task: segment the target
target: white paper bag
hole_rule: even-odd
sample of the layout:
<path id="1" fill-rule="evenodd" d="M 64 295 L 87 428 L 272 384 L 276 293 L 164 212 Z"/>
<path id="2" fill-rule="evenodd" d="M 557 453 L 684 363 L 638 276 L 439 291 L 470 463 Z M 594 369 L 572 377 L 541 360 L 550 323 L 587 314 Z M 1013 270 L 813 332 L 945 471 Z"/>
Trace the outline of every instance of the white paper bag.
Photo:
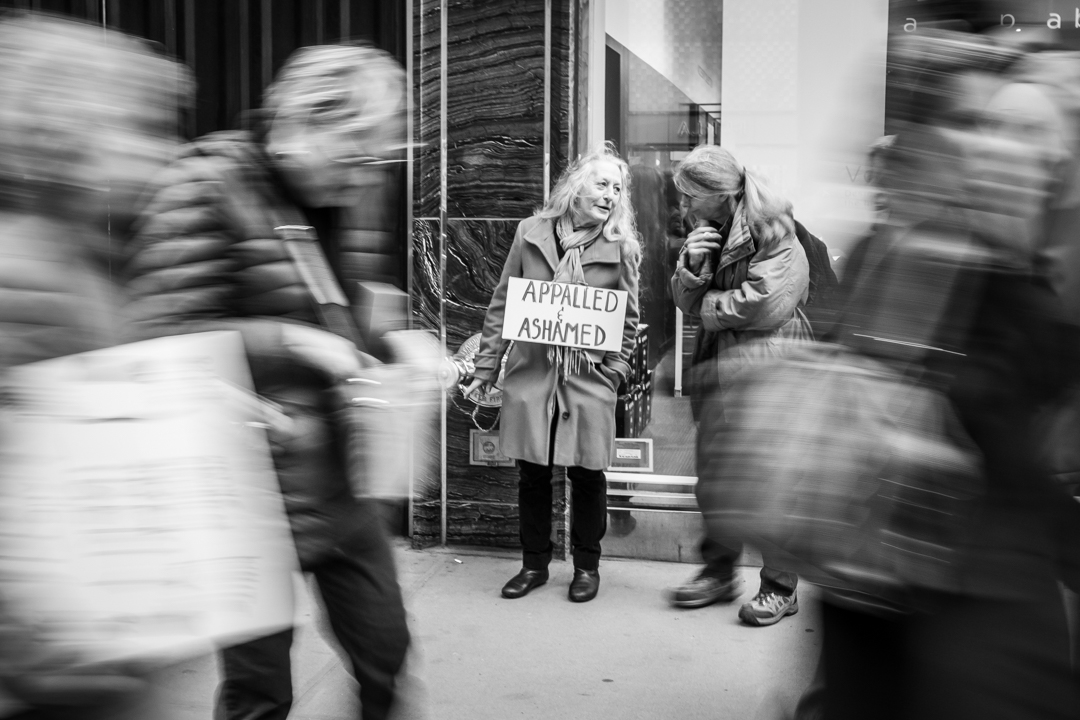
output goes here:
<path id="1" fill-rule="evenodd" d="M 293 622 L 292 579 L 296 558 L 265 434 L 259 399 L 254 395 L 240 335 L 222 332 L 169 337 L 12 368 L 0 381 L 0 598 L 9 616 L 33 628 L 44 653 L 57 651 L 95 662 L 134 658 L 169 661 L 286 628 Z"/>

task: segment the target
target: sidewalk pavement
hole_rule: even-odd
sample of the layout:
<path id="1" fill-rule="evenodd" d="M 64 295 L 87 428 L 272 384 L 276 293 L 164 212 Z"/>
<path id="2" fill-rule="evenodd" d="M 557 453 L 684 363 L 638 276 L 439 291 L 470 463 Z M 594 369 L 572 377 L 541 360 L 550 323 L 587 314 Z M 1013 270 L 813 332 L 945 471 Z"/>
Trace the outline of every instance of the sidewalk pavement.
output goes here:
<path id="1" fill-rule="evenodd" d="M 416 651 L 410 662 L 411 674 L 422 681 L 408 690 L 414 704 L 404 714 L 409 720 L 597 719 L 632 720 L 642 718 L 777 720 L 788 716 L 813 673 L 821 641 L 815 588 L 799 587 L 800 612 L 771 627 L 749 627 L 738 622 L 737 608 L 757 591 L 757 568 L 744 567 L 745 593 L 736 603 L 691 610 L 669 608 L 661 590 L 685 581 L 696 569 L 694 565 L 604 558 L 599 596 L 587 604 L 574 604 L 566 598 L 573 567 L 567 562 L 553 562 L 549 583 L 517 601 L 503 600 L 498 591 L 521 566 L 518 553 L 476 548 L 410 549 L 402 540 L 395 551 Z M 308 591 L 298 582 L 298 630 L 293 651 L 295 700 L 290 720 L 330 720 L 356 717 L 355 687 L 336 653 L 320 634 L 320 614 Z M 210 720 L 218 676 L 214 658 L 202 658 L 172 669 L 162 678 L 161 693 L 170 718 L 181 720 Z"/>

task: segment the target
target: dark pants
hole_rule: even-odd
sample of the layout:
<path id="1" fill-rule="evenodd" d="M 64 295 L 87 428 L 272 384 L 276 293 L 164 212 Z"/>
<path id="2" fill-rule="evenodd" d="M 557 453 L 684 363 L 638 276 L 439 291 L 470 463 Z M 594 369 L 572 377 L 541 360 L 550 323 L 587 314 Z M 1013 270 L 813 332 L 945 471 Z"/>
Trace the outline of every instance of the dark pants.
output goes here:
<path id="1" fill-rule="evenodd" d="M 363 511 L 361 527 L 324 558 L 303 568 L 315 577 L 333 633 L 351 661 L 352 671 L 360 686 L 361 714 L 363 720 L 380 720 L 388 716 L 395 697 L 395 678 L 403 663 L 409 642 L 404 606 L 390 548 L 374 507 Z M 222 681 L 215 713 L 215 720 L 285 720 L 293 703 L 290 652 L 293 633 L 290 629 L 226 649 L 221 654 Z"/>
<path id="2" fill-rule="evenodd" d="M 552 483 L 553 467 L 535 464 L 519 459 L 519 516 L 520 538 L 523 550 L 523 565 L 526 569 L 539 570 L 547 568 L 552 556 Z M 603 471 L 570 466 L 566 472 L 571 485 L 572 514 L 571 519 L 571 543 L 574 567 L 587 570 L 597 570 L 601 553 L 600 543 L 606 532 L 607 523 L 606 504 L 606 479 Z"/>
<path id="3" fill-rule="evenodd" d="M 725 581 L 733 577 L 735 564 L 742 553 L 743 547 L 742 542 L 731 540 L 718 540 L 706 536 L 701 543 L 701 553 L 706 565 L 703 573 Z M 796 573 L 777 570 L 769 566 L 766 561 L 760 572 L 760 590 L 786 596 L 794 594 L 799 579 Z"/>

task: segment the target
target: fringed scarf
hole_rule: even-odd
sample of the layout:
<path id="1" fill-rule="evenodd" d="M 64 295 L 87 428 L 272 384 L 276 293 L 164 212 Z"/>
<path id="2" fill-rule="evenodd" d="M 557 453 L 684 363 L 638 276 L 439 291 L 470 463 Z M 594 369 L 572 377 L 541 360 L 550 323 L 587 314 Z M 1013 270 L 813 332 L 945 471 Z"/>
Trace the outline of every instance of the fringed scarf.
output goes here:
<path id="1" fill-rule="evenodd" d="M 569 215 L 564 215 L 557 221 L 557 232 L 560 243 L 565 253 L 555 272 L 553 280 L 557 282 L 586 285 L 581 259 L 582 252 L 602 234 L 603 224 L 598 224 L 590 227 L 575 229 Z M 560 382 L 565 383 L 569 375 L 580 372 L 582 362 L 589 362 L 585 352 L 580 348 L 550 345 L 547 352 L 548 361 L 556 367 Z"/>

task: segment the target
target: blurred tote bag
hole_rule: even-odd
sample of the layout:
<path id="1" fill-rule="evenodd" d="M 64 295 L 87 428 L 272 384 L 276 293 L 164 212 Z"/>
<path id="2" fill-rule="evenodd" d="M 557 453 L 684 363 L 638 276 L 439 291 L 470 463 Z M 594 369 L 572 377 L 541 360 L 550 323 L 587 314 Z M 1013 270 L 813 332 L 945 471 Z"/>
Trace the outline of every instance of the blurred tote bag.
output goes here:
<path id="1" fill-rule="evenodd" d="M 242 341 L 238 333 L 216 332 L 162 338 L 15 367 L 0 375 L 0 596 L 8 641 L 0 652 L 7 673 L 25 674 L 78 663 L 135 660 L 166 663 L 292 626 L 292 576 L 296 557 L 265 434 L 265 415 L 251 384 Z"/>
<path id="2" fill-rule="evenodd" d="M 384 364 L 372 357 L 356 378 L 351 378 L 334 389 L 337 410 L 335 418 L 345 452 L 345 465 L 353 495 L 359 499 L 403 499 L 410 496 L 415 463 L 425 461 L 422 450 L 429 438 L 440 391 L 437 381 L 441 350 L 430 334 L 421 331 L 389 330 L 396 325 L 386 318 L 368 317 L 362 325 L 370 330 L 365 337 L 311 227 L 299 223 L 303 220 L 290 211 L 282 215 L 298 223 L 275 228 L 303 278 L 323 328 L 353 342 L 360 351 L 367 352 L 376 344 L 385 349 L 392 361 Z M 369 284 L 365 296 L 386 298 L 389 292 L 401 293 L 390 285 Z M 357 308 L 359 313 L 378 313 L 378 307 Z M 372 328 L 379 328 L 379 336 L 372 335 Z M 403 317 L 397 327 L 407 322 Z"/>
<path id="3" fill-rule="evenodd" d="M 842 347 L 822 344 L 800 344 L 784 356 L 745 370 L 722 399 L 725 421 L 708 412 L 701 428 L 703 444 L 699 452 L 702 509 L 708 523 L 794 559 L 801 574 L 821 584 L 879 594 L 914 586 L 943 590 L 954 589 L 956 556 L 964 544 L 968 515 L 982 488 L 979 456 L 959 426 L 944 395 L 911 380 L 887 366 Z"/>

